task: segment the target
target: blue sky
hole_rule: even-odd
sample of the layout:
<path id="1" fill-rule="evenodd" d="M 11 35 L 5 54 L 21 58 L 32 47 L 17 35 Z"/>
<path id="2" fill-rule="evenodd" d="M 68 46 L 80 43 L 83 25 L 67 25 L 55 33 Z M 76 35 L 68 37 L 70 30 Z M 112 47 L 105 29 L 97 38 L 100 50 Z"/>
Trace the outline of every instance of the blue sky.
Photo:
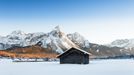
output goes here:
<path id="1" fill-rule="evenodd" d="M 68 33 L 78 32 L 88 39 L 90 42 L 97 43 L 101 44 L 108 43 L 116 39 L 134 38 L 134 11 L 134 1 L 132 0 L 0 0 L 0 35 L 6 35 L 10 33 L 15 30 L 21 30 L 25 32 L 48 32 L 54 28 L 55 26 L 60 25 L 65 32 Z"/>

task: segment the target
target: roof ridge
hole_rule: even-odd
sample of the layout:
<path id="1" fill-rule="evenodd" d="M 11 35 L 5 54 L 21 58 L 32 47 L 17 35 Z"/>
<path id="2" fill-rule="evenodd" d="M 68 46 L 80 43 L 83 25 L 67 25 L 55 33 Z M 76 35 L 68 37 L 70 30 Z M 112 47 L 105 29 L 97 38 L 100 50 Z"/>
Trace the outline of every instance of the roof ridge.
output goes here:
<path id="1" fill-rule="evenodd" d="M 89 55 L 93 55 L 92 54 L 79 48 L 73 47 L 71 47 L 71 48 L 67 50 L 63 53 L 57 56 L 58 57 L 59 57 L 67 52 L 73 48 L 82 52 Z"/>

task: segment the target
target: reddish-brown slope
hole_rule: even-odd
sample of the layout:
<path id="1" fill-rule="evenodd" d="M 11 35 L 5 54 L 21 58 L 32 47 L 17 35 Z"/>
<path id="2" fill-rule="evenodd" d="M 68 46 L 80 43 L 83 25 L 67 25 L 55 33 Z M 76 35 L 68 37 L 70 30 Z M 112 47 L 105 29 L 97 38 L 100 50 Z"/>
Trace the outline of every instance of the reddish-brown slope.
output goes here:
<path id="1" fill-rule="evenodd" d="M 16 58 L 20 57 L 18 58 L 56 58 L 57 55 L 56 52 L 53 51 L 49 48 L 46 49 L 39 46 L 28 46 L 30 47 L 19 48 L 15 48 L 8 50 L 1 50 L 0 52 L 0 56 L 7 57 Z"/>

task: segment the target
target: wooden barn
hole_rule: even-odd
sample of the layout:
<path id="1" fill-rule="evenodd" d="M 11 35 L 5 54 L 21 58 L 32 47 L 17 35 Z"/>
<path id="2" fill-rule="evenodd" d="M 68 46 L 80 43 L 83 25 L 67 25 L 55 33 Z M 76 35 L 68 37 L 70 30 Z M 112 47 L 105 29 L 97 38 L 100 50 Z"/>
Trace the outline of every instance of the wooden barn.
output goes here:
<path id="1" fill-rule="evenodd" d="M 60 64 L 89 64 L 89 57 L 91 54 L 83 50 L 75 48 L 70 48 L 70 49 L 66 51 L 62 54 L 57 57 L 60 58 Z"/>

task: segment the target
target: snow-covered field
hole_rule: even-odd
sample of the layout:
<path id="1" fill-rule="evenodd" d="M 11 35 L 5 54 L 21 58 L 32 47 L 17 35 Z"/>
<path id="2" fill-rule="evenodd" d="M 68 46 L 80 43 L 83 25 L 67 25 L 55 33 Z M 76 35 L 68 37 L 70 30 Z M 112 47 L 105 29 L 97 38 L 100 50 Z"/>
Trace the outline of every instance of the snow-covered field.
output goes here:
<path id="1" fill-rule="evenodd" d="M 134 75 L 134 60 L 132 59 L 122 59 L 118 60 L 120 59 L 112 60 L 94 60 L 90 61 L 90 64 L 86 65 L 70 64 L 59 64 L 59 62 L 17 62 L 19 63 L 15 62 L 11 62 L 11 60 L 7 59 L 0 59 L 0 75 Z"/>

